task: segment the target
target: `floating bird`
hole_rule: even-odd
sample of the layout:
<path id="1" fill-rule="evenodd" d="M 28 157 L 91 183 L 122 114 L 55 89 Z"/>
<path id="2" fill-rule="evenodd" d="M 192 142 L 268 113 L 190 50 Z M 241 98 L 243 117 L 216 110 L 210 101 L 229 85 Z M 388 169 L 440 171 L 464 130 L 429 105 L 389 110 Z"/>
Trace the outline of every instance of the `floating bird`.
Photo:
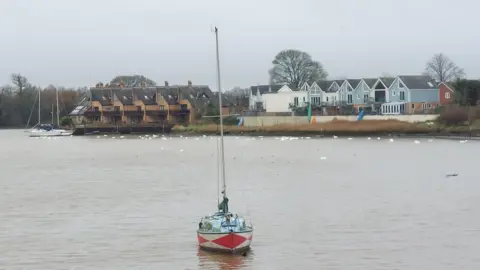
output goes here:
<path id="1" fill-rule="evenodd" d="M 323 156 L 319 158 L 321 159 L 319 160 L 326 160 L 328 158 L 324 156 Z"/>
<path id="2" fill-rule="evenodd" d="M 419 144 L 421 142 L 417 140 L 414 141 L 415 144 Z"/>
<path id="3" fill-rule="evenodd" d="M 371 140 L 371 137 L 368 137 L 367 140 Z"/>
<path id="4" fill-rule="evenodd" d="M 458 141 L 461 143 L 465 143 L 469 140 L 461 140 L 463 141 Z"/>
<path id="5" fill-rule="evenodd" d="M 335 139 L 339 139 L 337 138 L 339 137 L 334 135 L 333 138 Z"/>
<path id="6" fill-rule="evenodd" d="M 349 137 L 348 140 L 352 140 L 354 138 Z"/>
<path id="7" fill-rule="evenodd" d="M 390 138 L 389 140 L 390 142 L 394 142 L 394 139 Z"/>
<path id="8" fill-rule="evenodd" d="M 446 174 L 447 179 L 449 177 L 454 177 L 458 176 L 458 173 L 453 173 L 449 174 Z"/>

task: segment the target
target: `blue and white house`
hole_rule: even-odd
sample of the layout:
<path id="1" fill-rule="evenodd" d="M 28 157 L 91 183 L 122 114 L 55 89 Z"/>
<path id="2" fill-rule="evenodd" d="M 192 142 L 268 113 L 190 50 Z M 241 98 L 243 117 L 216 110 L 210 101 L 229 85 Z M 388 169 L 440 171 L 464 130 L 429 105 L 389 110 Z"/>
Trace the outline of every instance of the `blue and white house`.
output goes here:
<path id="1" fill-rule="evenodd" d="M 336 80 L 323 80 L 305 83 L 298 89 L 288 85 L 266 85 L 252 86 L 250 96 L 250 108 L 262 107 L 268 112 L 290 112 L 292 103 L 297 107 L 307 106 L 309 101 L 313 105 L 326 107 L 331 106 L 341 107 L 346 106 L 353 106 L 357 111 L 364 110 L 381 114 L 406 114 L 423 113 L 434 110 L 440 104 L 439 88 L 438 83 L 434 82 L 429 76 L 417 75 L 400 75 L 402 76 L 371 78 Z"/>

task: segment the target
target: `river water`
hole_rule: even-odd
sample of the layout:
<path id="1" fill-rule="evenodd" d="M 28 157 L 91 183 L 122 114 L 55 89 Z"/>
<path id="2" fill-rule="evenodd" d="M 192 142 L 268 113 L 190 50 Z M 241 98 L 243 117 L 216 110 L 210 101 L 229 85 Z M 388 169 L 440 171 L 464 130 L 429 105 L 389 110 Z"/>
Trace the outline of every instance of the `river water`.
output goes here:
<path id="1" fill-rule="evenodd" d="M 442 140 L 395 139 L 392 143 L 386 138 L 297 139 L 229 137 L 225 140 L 227 182 L 230 209 L 251 219 L 255 229 L 252 250 L 247 256 L 216 255 L 198 250 L 195 231 L 200 217 L 216 210 L 217 197 L 216 138 L 206 137 L 141 139 L 137 136 L 125 137 L 68 137 L 49 140 L 30 138 L 22 131 L 0 131 L 0 269 L 367 269 L 480 269 L 480 180 L 478 176 L 478 143 Z M 457 177 L 445 177 L 450 172 L 459 173 Z"/>

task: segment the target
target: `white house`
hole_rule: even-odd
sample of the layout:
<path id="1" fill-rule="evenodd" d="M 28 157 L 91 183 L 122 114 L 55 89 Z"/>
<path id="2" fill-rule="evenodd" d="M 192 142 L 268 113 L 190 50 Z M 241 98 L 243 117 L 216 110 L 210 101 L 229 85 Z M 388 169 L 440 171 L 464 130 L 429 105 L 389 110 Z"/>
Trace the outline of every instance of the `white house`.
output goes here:
<path id="1" fill-rule="evenodd" d="M 250 89 L 250 99 L 249 103 L 250 109 L 256 110 L 255 109 L 259 110 L 263 109 L 267 112 L 291 112 L 292 106 L 300 107 L 305 106 L 307 101 L 308 95 L 308 91 L 305 90 L 305 88 L 297 90 L 291 86 L 285 85 L 259 85 L 257 86 L 252 86 Z"/>

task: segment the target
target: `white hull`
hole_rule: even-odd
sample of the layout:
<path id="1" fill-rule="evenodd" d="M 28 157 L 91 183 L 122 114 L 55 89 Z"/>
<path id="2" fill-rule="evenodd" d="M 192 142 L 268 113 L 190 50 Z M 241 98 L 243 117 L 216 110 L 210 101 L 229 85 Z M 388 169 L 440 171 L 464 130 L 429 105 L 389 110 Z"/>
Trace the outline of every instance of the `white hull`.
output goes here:
<path id="1" fill-rule="evenodd" d="M 234 253 L 237 252 L 241 252 L 249 249 L 253 238 L 253 230 L 246 232 L 238 232 L 216 233 L 206 233 L 197 231 L 197 235 L 199 246 L 204 249 L 214 251 Z"/>
<path id="2" fill-rule="evenodd" d="M 66 136 L 70 136 L 74 133 L 72 131 L 60 130 L 52 130 L 50 131 L 41 131 L 31 132 L 29 136 L 30 137 L 51 137 Z"/>

